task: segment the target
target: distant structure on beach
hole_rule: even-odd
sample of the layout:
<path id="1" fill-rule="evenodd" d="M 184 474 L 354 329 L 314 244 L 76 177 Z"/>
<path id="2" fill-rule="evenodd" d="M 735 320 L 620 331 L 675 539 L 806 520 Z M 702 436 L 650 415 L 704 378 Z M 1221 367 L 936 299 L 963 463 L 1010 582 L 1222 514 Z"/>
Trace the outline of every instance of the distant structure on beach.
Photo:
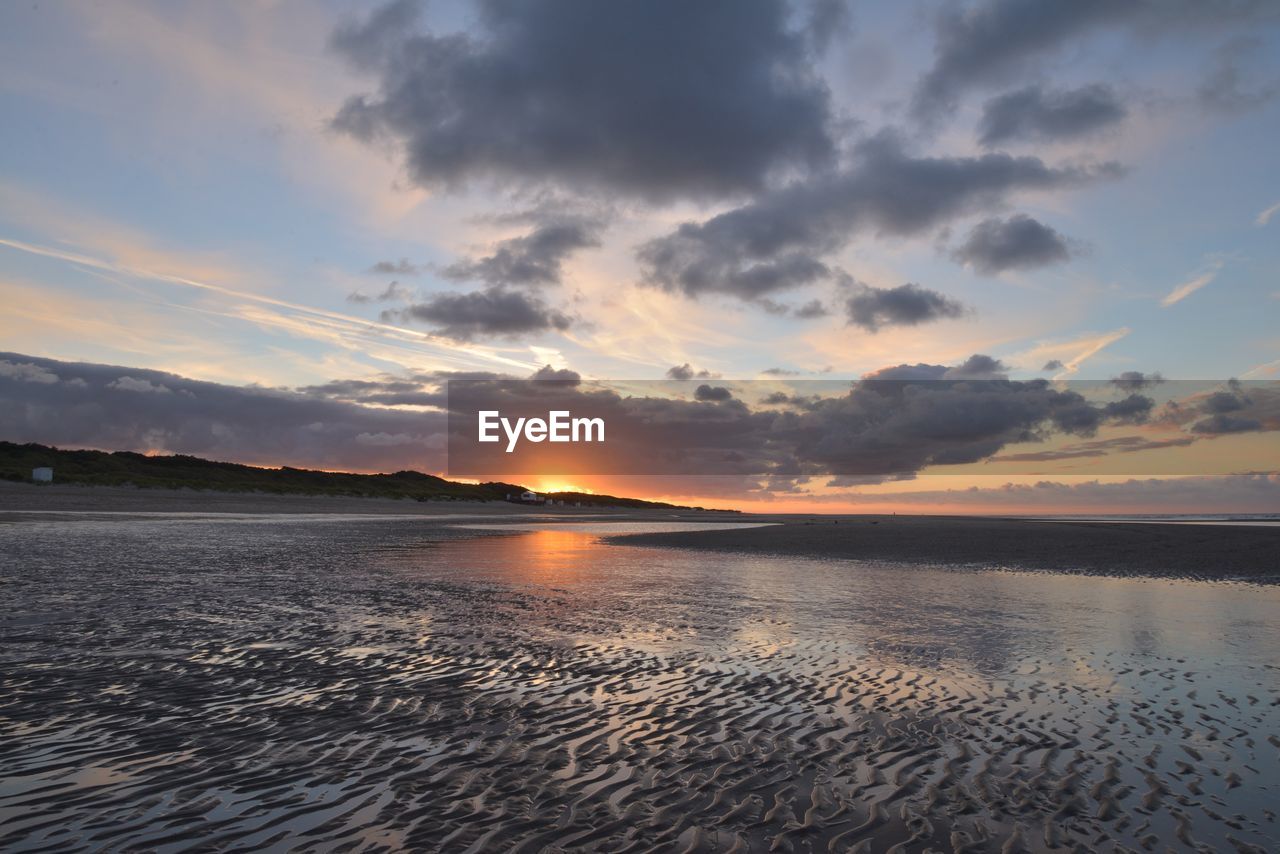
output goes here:
<path id="1" fill-rule="evenodd" d="M 37 467 L 32 469 L 31 478 L 33 482 L 40 483 L 51 483 L 53 480 L 53 469 L 50 467 Z"/>
<path id="2" fill-rule="evenodd" d="M 541 503 L 542 499 L 534 492 L 526 490 L 520 494 L 519 499 L 521 502 L 534 503 Z"/>

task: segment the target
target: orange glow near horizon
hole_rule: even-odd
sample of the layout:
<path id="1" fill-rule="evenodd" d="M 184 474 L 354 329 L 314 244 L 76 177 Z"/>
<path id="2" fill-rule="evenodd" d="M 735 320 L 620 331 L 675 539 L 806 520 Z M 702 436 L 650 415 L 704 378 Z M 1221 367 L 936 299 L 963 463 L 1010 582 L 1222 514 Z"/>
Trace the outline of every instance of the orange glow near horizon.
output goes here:
<path id="1" fill-rule="evenodd" d="M 564 481 L 550 480 L 542 478 L 538 478 L 536 491 L 544 493 L 560 493 L 569 492 L 589 494 L 595 494 L 594 489 Z"/>

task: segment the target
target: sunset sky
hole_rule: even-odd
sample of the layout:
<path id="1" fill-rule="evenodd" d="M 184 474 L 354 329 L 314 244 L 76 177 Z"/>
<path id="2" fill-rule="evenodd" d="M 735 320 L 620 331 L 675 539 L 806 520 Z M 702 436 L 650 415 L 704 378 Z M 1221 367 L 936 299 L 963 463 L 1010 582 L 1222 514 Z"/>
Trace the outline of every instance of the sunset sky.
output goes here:
<path id="1" fill-rule="evenodd" d="M 858 379 L 898 365 L 958 370 L 980 355 L 1011 380 L 1106 380 L 1135 372 L 1178 380 L 1280 380 L 1280 6 L 1260 0 L 917 3 L 829 2 L 417 2 L 42 3 L 0 4 L 0 401 L 0 438 L 336 469 L 446 471 L 434 392 L 451 371 L 526 377 L 547 366 L 593 380 Z M 536 488 L 569 486 L 751 509 L 1012 512 L 1280 511 L 1275 407 L 1214 432 L 1215 477 L 1134 480 L 1127 474 L 951 474 L 932 464 L 885 482 L 551 476 L 526 478 Z M 1114 426 L 1056 443 L 1125 438 Z"/>

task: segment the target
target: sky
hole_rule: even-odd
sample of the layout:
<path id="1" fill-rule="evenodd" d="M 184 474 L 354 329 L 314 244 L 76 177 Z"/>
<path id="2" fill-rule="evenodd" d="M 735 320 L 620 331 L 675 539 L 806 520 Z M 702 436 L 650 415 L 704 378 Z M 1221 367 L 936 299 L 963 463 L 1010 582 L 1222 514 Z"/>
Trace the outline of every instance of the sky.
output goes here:
<path id="1" fill-rule="evenodd" d="M 587 2 L 262 2 L 17 3 L 0 5 L 0 352 L 0 438 L 350 470 L 446 469 L 437 388 L 449 376 L 529 377 L 541 369 L 572 372 L 586 383 L 657 380 L 857 382 L 898 366 L 924 366 L 936 378 L 986 357 L 995 377 L 1056 384 L 1137 376 L 1219 382 L 1280 380 L 1280 7 L 1250 0 L 1065 2 Z M 1099 422 L 1089 435 L 1043 429 L 1048 444 L 1209 436 L 1195 425 L 1222 418 L 1194 467 L 1152 465 L 1044 473 L 951 467 L 923 455 L 894 478 L 534 476 L 538 489 L 566 486 L 754 509 L 997 512 L 1279 511 L 1274 407 L 1261 412 Z M 1027 451 L 1001 431 L 987 456 Z M 1195 406 L 1219 406 L 1206 386 Z"/>

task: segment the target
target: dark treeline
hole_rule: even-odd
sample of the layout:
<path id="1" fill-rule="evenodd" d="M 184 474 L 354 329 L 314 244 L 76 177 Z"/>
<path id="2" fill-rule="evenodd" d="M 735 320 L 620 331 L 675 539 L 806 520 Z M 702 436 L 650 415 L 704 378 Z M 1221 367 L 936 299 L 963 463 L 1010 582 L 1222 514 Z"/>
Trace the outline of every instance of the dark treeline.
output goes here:
<path id="1" fill-rule="evenodd" d="M 33 467 L 53 467 L 56 482 L 86 485 L 212 490 L 238 492 L 402 498 L 422 500 L 502 501 L 519 496 L 527 487 L 502 482 L 462 483 L 415 471 L 401 471 L 389 474 L 362 474 L 289 468 L 267 468 L 209 460 L 187 455 L 152 456 L 126 451 L 68 450 L 31 443 L 23 445 L 0 440 L 0 478 L 13 481 L 30 481 Z M 568 492 L 546 496 L 572 504 L 579 503 L 586 506 L 673 508 L 677 505 L 611 496 Z"/>

